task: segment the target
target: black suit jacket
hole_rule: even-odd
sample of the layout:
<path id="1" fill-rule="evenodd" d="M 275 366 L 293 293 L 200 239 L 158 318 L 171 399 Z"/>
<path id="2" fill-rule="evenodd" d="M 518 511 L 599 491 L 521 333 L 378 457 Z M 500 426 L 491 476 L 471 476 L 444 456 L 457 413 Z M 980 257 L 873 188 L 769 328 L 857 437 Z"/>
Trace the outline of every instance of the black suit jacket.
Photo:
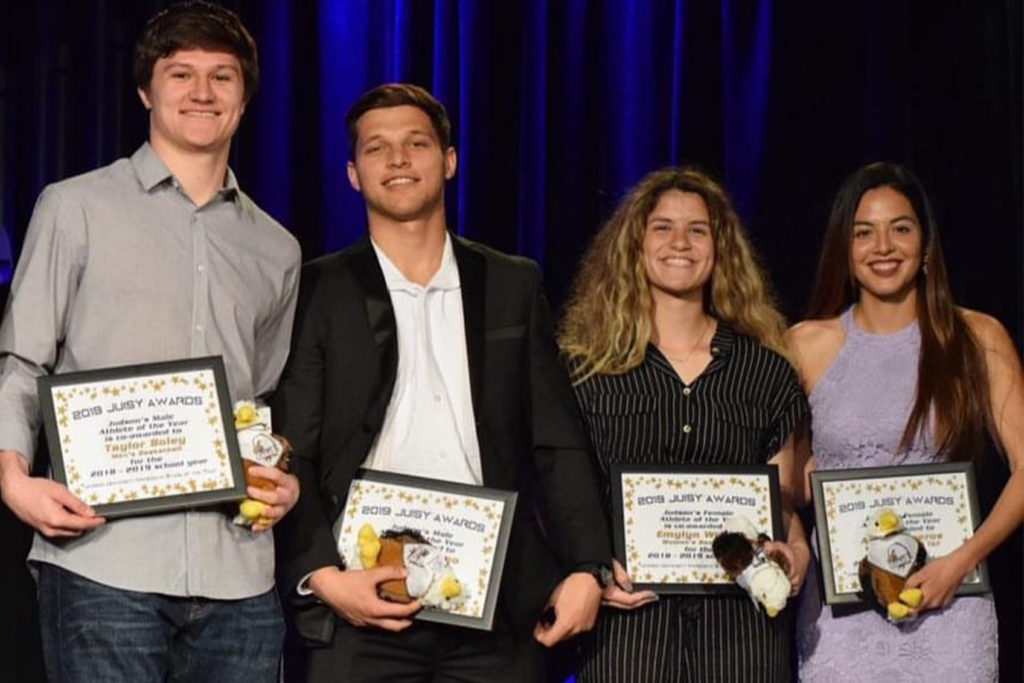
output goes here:
<path id="1" fill-rule="evenodd" d="M 520 492 L 500 593 L 501 614 L 513 629 L 532 628 L 554 586 L 573 565 L 593 562 L 610 563 L 609 535 L 601 509 L 594 465 L 571 388 L 554 344 L 552 325 L 536 263 L 507 255 L 452 235 L 454 255 L 460 275 L 471 389 L 484 485 Z M 335 621 L 334 613 L 313 599 L 299 597 L 294 590 L 301 578 L 315 569 L 340 563 L 330 527 L 343 507 L 350 480 L 365 459 L 382 423 L 393 389 L 397 365 L 396 325 L 384 277 L 368 237 L 345 250 L 313 261 L 305 265 L 291 355 L 273 401 L 275 430 L 287 437 L 295 448 L 294 469 L 303 487 L 299 502 L 275 532 L 280 548 L 279 581 L 294 605 L 297 629 L 309 642 L 330 643 Z M 541 523 L 537 514 L 539 500 L 545 512 Z"/>

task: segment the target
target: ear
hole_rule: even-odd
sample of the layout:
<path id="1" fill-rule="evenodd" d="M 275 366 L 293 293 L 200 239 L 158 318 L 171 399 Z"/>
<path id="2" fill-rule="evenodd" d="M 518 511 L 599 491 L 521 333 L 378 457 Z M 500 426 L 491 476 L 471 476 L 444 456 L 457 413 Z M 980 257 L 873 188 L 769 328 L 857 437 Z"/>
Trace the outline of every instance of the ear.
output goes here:
<path id="1" fill-rule="evenodd" d="M 354 162 L 349 161 L 346 168 L 349 181 L 352 188 L 357 192 L 361 192 L 361 188 L 356 168 Z"/>
<path id="2" fill-rule="evenodd" d="M 448 147 L 444 154 L 445 158 L 444 160 L 445 170 L 445 179 L 450 180 L 455 174 L 457 166 L 457 155 L 454 147 Z"/>
<path id="3" fill-rule="evenodd" d="M 142 103 L 146 110 L 152 110 L 152 104 L 149 98 L 148 93 L 146 89 L 139 87 L 137 90 L 138 95 Z"/>

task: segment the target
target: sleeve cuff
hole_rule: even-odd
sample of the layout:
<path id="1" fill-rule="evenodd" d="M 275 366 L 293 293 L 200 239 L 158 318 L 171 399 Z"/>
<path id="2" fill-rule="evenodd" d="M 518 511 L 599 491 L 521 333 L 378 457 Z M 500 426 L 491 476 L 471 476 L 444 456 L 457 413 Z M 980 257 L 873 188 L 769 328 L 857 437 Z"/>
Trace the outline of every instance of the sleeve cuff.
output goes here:
<path id="1" fill-rule="evenodd" d="M 299 581 L 296 588 L 296 593 L 301 596 L 312 596 L 313 592 L 309 585 L 310 576 L 317 570 L 314 570 L 304 575 Z"/>
<path id="2" fill-rule="evenodd" d="M 23 425 L 13 421 L 0 419 L 0 450 L 6 450 L 18 452 L 26 458 L 31 469 L 34 461 L 35 451 L 35 434 Z"/>

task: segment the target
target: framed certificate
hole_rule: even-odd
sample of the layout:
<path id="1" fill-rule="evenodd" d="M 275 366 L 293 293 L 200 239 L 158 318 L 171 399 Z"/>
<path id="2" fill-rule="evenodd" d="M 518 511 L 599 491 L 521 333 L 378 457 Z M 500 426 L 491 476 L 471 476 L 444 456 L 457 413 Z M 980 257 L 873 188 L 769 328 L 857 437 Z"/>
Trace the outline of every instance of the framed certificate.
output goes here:
<path id="1" fill-rule="evenodd" d="M 485 630 L 492 629 L 502 573 L 517 497 L 513 492 L 418 477 L 361 469 L 351 483 L 345 506 L 334 527 L 338 550 L 347 567 L 364 567 L 362 551 L 365 546 L 361 533 L 384 537 L 394 533 L 413 534 L 436 550 L 442 566 L 436 568 L 438 577 L 445 572 L 458 583 L 459 593 L 449 606 L 424 607 L 414 618 Z M 411 558 L 405 557 L 407 568 Z M 428 570 L 427 584 L 431 583 Z"/>
<path id="2" fill-rule="evenodd" d="M 245 498 L 245 485 L 223 362 L 219 356 L 39 377 L 38 388 L 44 426 L 51 455 L 52 476 L 103 516 L 111 518 L 188 508 Z"/>
<path id="3" fill-rule="evenodd" d="M 821 575 L 825 602 L 831 605 L 860 602 L 860 584 L 857 572 L 860 560 L 867 554 L 866 521 L 876 511 L 887 508 L 899 513 L 906 531 L 924 545 L 929 559 L 948 554 L 972 536 L 980 521 L 973 466 L 970 462 L 946 463 L 812 472 L 810 476 L 815 513 Z M 982 562 L 963 582 L 957 594 L 977 594 L 990 591 L 986 564 Z"/>
<path id="4" fill-rule="evenodd" d="M 745 516 L 760 532 L 777 539 L 784 534 L 777 466 L 656 466 L 613 464 L 611 474 L 615 551 L 637 588 L 662 593 L 743 593 L 717 562 L 712 552 L 712 541 L 723 529 L 726 520 L 734 514 Z"/>

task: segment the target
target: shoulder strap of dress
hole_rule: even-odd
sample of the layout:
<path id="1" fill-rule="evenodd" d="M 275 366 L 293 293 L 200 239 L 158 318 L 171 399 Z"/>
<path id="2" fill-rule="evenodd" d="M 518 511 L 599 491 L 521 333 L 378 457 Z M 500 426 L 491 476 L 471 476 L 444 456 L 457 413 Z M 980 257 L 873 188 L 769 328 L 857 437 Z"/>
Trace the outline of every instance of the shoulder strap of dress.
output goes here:
<path id="1" fill-rule="evenodd" d="M 853 320 L 853 307 L 852 305 L 845 309 L 840 316 L 841 323 L 847 338 L 851 337 L 851 333 L 855 331 L 856 326 Z"/>

